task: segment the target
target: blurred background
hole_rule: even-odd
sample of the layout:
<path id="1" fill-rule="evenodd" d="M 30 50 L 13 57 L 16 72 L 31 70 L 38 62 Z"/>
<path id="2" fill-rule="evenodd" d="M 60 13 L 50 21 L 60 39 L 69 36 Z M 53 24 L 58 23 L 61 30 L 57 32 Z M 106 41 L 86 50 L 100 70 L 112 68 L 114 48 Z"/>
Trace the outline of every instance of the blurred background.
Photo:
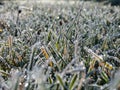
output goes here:
<path id="1" fill-rule="evenodd" d="M 120 5 L 120 0 L 76 0 L 76 1 L 94 1 L 95 2 L 103 3 L 103 4 L 111 4 L 113 7 L 114 5 Z M 49 3 L 53 3 L 54 2 L 55 3 L 55 2 L 69 2 L 74 0 L 20 0 L 20 1 L 27 1 L 28 3 L 29 1 L 39 1 L 40 2 L 48 3 L 49 2 Z M 0 0 L 0 5 L 3 5 L 6 1 L 13 1 L 13 0 Z M 14 0 L 14 1 L 19 1 L 19 0 Z M 75 0 L 74 1 L 75 1 Z"/>

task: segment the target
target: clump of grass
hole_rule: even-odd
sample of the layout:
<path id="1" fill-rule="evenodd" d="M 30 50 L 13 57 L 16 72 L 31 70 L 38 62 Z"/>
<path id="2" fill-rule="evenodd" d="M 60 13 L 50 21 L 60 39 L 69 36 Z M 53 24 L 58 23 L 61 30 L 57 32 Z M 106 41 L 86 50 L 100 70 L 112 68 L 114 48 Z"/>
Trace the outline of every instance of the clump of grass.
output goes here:
<path id="1" fill-rule="evenodd" d="M 119 8 L 115 7 L 107 6 L 101 6 L 94 4 L 90 4 L 90 2 L 80 2 L 76 1 L 76 3 L 70 4 L 54 4 L 56 5 L 48 4 L 38 4 L 32 5 L 32 9 L 29 9 L 26 4 L 24 5 L 17 3 L 18 6 L 16 6 L 16 2 L 8 3 L 3 7 L 7 12 L 0 14 L 0 18 L 7 13 L 9 17 L 5 17 L 4 20 L 6 23 L 6 25 L 1 24 L 2 22 L 0 20 L 0 25 L 5 26 L 4 28 L 0 28 L 0 63 L 0 88 L 8 90 L 40 90 L 38 89 L 47 90 L 75 90 L 88 89 L 86 90 L 100 89 L 102 90 L 109 87 L 111 83 L 115 84 L 114 88 L 119 83 L 115 83 L 114 78 L 118 77 L 113 75 L 119 73 L 120 58 L 119 51 L 120 53 L 119 34 L 119 21 L 120 17 L 119 16 L 120 12 Z M 18 16 L 18 11 L 20 8 L 21 11 Z M 17 13 L 15 15 L 11 12 Z M 21 9 L 20 7 L 25 7 Z M 9 8 L 7 7 L 12 6 Z M 13 6 L 10 5 L 13 4 Z M 115 72 L 118 71 L 118 73 Z"/>

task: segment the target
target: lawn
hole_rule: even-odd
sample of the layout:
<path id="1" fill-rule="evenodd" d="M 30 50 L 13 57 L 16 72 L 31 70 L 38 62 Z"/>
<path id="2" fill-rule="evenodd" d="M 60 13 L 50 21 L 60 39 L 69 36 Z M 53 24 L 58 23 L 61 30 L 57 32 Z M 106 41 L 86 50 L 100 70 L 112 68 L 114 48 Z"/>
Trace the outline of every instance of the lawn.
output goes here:
<path id="1" fill-rule="evenodd" d="M 100 2 L 78 1 L 52 1 L 48 0 L 48 2 L 43 0 L 39 1 L 30 1 L 7 1 L 2 5 L 0 5 L 0 90 L 115 90 L 113 89 L 120 90 L 120 37 L 120 6 L 111 6 L 110 4 L 104 5 Z"/>

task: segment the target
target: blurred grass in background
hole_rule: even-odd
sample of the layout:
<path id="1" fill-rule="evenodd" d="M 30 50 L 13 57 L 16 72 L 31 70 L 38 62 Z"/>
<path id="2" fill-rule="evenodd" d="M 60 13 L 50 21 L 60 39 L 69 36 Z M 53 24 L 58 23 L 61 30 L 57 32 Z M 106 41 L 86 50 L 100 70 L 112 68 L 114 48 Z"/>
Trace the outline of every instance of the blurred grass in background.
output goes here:
<path id="1" fill-rule="evenodd" d="M 116 5 L 120 5 L 120 0 L 83 0 L 86 1 L 92 1 L 101 2 L 105 2 L 105 4 L 109 4 L 109 2 L 112 6 Z"/>
<path id="2" fill-rule="evenodd" d="M 112 7 L 109 5 L 105 5 L 97 3 L 91 2 L 84 2 L 70 3 L 70 1 L 66 0 L 65 3 L 57 3 L 61 1 L 57 1 L 52 5 L 53 1 L 50 3 L 39 3 L 35 1 L 31 1 L 27 0 L 30 2 L 22 3 L 13 1 L 6 3 L 0 9 L 0 89 L 11 90 L 72 90 L 110 90 L 112 86 L 114 89 L 119 88 L 119 83 L 120 79 L 119 77 L 120 73 L 119 69 L 120 65 L 120 11 L 119 7 Z"/>

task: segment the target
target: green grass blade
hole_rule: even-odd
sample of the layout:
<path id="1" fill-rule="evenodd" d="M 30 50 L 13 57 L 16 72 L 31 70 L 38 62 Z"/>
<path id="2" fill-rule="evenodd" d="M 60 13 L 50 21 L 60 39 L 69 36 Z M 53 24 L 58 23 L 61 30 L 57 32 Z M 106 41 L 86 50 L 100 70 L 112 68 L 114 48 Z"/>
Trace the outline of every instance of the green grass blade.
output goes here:
<path id="1" fill-rule="evenodd" d="M 57 74 L 56 76 L 59 82 L 62 87 L 63 88 L 64 88 L 64 84 L 62 78 Z"/>
<path id="2" fill-rule="evenodd" d="M 73 74 L 75 75 L 73 76 L 71 81 L 69 87 L 70 90 L 73 90 L 73 86 L 74 86 L 77 79 L 77 74 Z"/>

